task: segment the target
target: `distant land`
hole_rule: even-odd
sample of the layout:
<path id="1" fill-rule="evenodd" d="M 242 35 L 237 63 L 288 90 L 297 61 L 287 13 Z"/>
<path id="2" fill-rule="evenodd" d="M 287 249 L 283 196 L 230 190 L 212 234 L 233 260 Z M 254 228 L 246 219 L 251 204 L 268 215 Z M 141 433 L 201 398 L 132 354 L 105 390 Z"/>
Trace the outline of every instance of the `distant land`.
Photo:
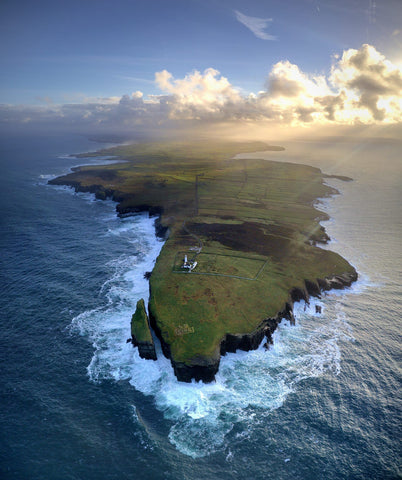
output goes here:
<path id="1" fill-rule="evenodd" d="M 316 246 L 330 240 L 319 222 L 329 218 L 313 206 L 317 199 L 337 193 L 335 189 L 324 184 L 325 175 L 318 169 L 310 166 L 255 159 L 235 159 L 235 154 L 270 150 L 281 151 L 282 147 L 270 146 L 260 142 L 241 142 L 205 141 L 200 142 L 145 143 L 119 146 L 77 156 L 113 156 L 122 161 L 111 165 L 75 167 L 70 174 L 49 181 L 55 185 L 69 185 L 77 191 L 92 192 L 99 199 L 111 198 L 118 203 L 116 208 L 119 215 L 124 216 L 146 211 L 156 216 L 156 233 L 166 240 L 152 272 L 144 272 L 150 281 L 150 297 L 147 314 L 144 302 L 140 300 L 131 320 L 132 341 L 143 358 L 156 359 L 151 328 L 160 340 L 164 355 L 170 358 L 177 380 L 189 382 L 193 379 L 211 382 L 218 370 L 221 355 L 241 349 L 248 350 L 257 348 L 265 338 L 267 346 L 272 342 L 272 334 L 283 317 L 293 322 L 293 303 L 300 300 L 308 301 L 310 296 L 319 296 L 321 291 L 348 286 L 357 279 L 357 271 L 338 254 Z"/>

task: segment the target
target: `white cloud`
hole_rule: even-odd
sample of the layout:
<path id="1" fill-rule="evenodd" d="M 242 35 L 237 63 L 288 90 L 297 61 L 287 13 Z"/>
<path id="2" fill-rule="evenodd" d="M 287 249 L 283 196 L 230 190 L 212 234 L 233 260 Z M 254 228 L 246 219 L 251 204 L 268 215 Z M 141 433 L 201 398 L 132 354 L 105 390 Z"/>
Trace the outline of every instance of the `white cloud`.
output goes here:
<path id="1" fill-rule="evenodd" d="M 41 127 L 46 126 L 78 129 L 84 131 L 129 131 L 140 127 L 149 130 L 178 124 L 193 125 L 223 122 L 235 124 L 239 120 L 257 122 L 261 121 L 287 125 L 316 124 L 342 125 L 347 124 L 377 124 L 402 123 L 402 68 L 392 63 L 373 47 L 364 44 L 360 49 L 349 49 L 334 58 L 333 67 L 327 75 L 313 75 L 303 72 L 298 66 L 287 61 L 281 61 L 274 65 L 266 81 L 265 89 L 255 94 L 244 95 L 216 70 L 208 67 L 203 73 L 196 70 L 182 78 L 175 79 L 169 71 L 163 70 L 155 74 L 155 83 L 164 94 L 144 97 L 141 91 L 119 97 L 93 99 L 87 98 L 78 103 L 37 107 L 12 106 L 0 105 L 0 126 L 30 125 Z"/>
<path id="2" fill-rule="evenodd" d="M 258 38 L 265 40 L 276 40 L 277 37 L 269 34 L 265 31 L 268 26 L 273 20 L 270 18 L 263 18 L 253 17 L 247 16 L 236 10 L 234 12 L 238 21 L 244 25 Z"/>
<path id="3" fill-rule="evenodd" d="M 268 77 L 265 90 L 256 95 L 242 96 L 230 83 L 228 79 L 222 76 L 215 69 L 207 69 L 203 74 L 197 71 L 181 79 L 174 79 L 172 74 L 165 70 L 156 74 L 157 85 L 168 94 L 165 99 L 170 119 L 227 120 L 245 119 L 250 120 L 272 120 L 277 122 L 297 124 L 310 123 L 389 123 L 401 121 L 402 115 L 402 70 L 390 62 L 372 46 L 364 45 L 358 50 L 350 49 L 343 52 L 341 56 L 335 57 L 335 62 L 329 75 L 313 75 L 302 72 L 298 66 L 287 61 L 281 61 L 274 65 Z"/>
<path id="4" fill-rule="evenodd" d="M 237 89 L 232 86 L 226 77 L 220 76 L 220 72 L 212 68 L 208 68 L 202 73 L 195 71 L 181 79 L 174 80 L 172 74 L 164 70 L 155 74 L 155 79 L 157 86 L 172 96 L 169 100 L 171 118 L 178 115 L 192 117 L 196 111 L 198 115 L 217 113 L 228 103 L 236 103 L 241 101 L 241 97 Z"/>
<path id="5" fill-rule="evenodd" d="M 330 78 L 331 82 L 336 89 L 344 92 L 347 98 L 344 109 L 348 111 L 366 109 L 375 121 L 402 121 L 402 69 L 394 65 L 372 46 L 365 44 L 359 50 L 351 49 L 344 51 L 337 64 L 333 66 Z"/>
<path id="6" fill-rule="evenodd" d="M 274 97 L 293 97 L 308 96 L 312 97 L 331 93 L 326 81 L 325 76 L 309 75 L 301 71 L 297 65 L 292 64 L 288 61 L 281 61 L 274 65 L 272 70 L 269 74 L 267 88 L 270 95 Z"/>

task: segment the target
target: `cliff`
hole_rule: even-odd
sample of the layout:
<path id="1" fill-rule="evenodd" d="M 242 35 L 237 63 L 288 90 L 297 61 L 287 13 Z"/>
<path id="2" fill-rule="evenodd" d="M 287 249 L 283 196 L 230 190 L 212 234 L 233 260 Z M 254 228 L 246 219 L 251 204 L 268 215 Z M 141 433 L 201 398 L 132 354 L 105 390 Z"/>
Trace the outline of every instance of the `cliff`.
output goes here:
<path id="1" fill-rule="evenodd" d="M 166 239 L 150 278 L 149 321 L 161 343 L 164 354 L 171 360 L 176 376 L 182 381 L 200 380 L 212 381 L 219 367 L 220 356 L 232 351 L 256 349 L 265 336 L 269 344 L 273 332 L 283 316 L 293 321 L 293 303 L 332 288 L 343 288 L 358 278 L 355 269 L 340 255 L 317 246 L 328 241 L 329 237 L 319 222 L 329 218 L 326 214 L 317 210 L 314 205 L 317 198 L 333 195 L 338 192 L 324 183 L 325 175 L 318 169 L 310 166 L 255 159 L 233 159 L 236 153 L 274 148 L 258 143 L 201 142 L 197 143 L 180 143 L 127 145 L 104 151 L 104 155 L 118 155 L 125 162 L 111 165 L 78 167 L 69 175 L 52 180 L 52 184 L 70 185 L 78 191 L 93 192 L 98 199 L 111 198 L 119 203 L 115 209 L 121 217 L 143 211 L 158 216 L 155 231 Z M 153 348 L 134 332 L 133 343 L 141 347 L 140 353 L 153 357 Z M 183 268 L 184 258 L 197 267 L 191 270 Z M 146 309 L 140 305 L 137 309 L 141 317 Z M 141 324 L 149 329 L 148 320 L 142 319 Z"/>
<path id="2" fill-rule="evenodd" d="M 146 313 L 144 300 L 140 299 L 137 303 L 136 310 L 131 319 L 131 340 L 133 345 L 138 348 L 140 357 L 146 359 L 157 360 L 154 344 L 149 324 L 147 313 Z"/>
<path id="3" fill-rule="evenodd" d="M 289 294 L 289 298 L 284 307 L 275 317 L 264 319 L 253 332 L 244 334 L 226 334 L 221 340 L 219 350 L 215 351 L 214 354 L 208 357 L 194 357 L 190 363 L 178 362 L 172 357 L 169 345 L 165 342 L 158 325 L 157 319 L 150 313 L 151 325 L 161 342 L 164 355 L 170 359 L 176 377 L 180 381 L 190 383 L 192 379 L 209 383 L 215 380 L 215 376 L 219 369 L 220 362 L 220 358 L 228 353 L 234 353 L 238 350 L 248 351 L 257 349 L 265 337 L 266 341 L 266 347 L 273 342 L 272 336 L 279 324 L 284 318 L 295 324 L 295 318 L 293 314 L 293 307 L 294 303 L 302 300 L 308 303 L 311 297 L 319 297 L 321 292 L 333 289 L 342 289 L 350 286 L 357 280 L 358 276 L 357 271 L 352 272 L 323 279 L 318 279 L 314 282 L 306 280 L 304 288 L 297 287 L 292 289 Z"/>

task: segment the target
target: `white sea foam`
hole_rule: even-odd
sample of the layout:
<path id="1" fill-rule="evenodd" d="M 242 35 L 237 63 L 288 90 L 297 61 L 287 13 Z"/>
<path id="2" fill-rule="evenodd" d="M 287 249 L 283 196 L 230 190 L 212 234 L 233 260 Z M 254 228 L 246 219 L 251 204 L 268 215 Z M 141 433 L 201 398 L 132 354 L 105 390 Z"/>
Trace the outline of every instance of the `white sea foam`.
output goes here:
<path id="1" fill-rule="evenodd" d="M 88 368 L 89 377 L 94 381 L 112 377 L 124 376 L 123 372 L 127 366 L 122 361 L 128 353 L 134 353 L 134 348 L 128 349 L 125 340 L 130 337 L 130 320 L 138 300 L 143 297 L 147 303 L 149 295 L 149 284 L 144 278 L 144 272 L 151 271 L 163 243 L 154 238 L 154 220 L 145 215 L 120 220 L 115 217 L 108 222 L 114 235 L 123 237 L 119 239 L 126 244 L 133 244 L 132 253 L 125 253 L 108 264 L 113 272 L 112 276 L 104 282 L 101 288 L 100 296 L 104 299 L 104 304 L 95 309 L 84 312 L 73 319 L 71 328 L 89 337 L 93 343 L 95 349 L 95 353 Z M 143 238 L 142 242 L 138 242 L 138 238 Z"/>
<path id="2" fill-rule="evenodd" d="M 121 163 L 125 163 L 125 161 L 112 156 L 107 157 L 84 157 L 78 161 L 78 158 L 76 164 L 71 165 L 71 163 L 67 166 L 60 168 L 58 172 L 53 174 L 45 173 L 47 174 L 39 174 L 38 179 L 38 185 L 47 185 L 49 180 L 72 173 L 72 169 L 82 166 L 100 166 L 111 165 Z M 64 186 L 59 186 L 49 185 L 59 191 L 69 191 L 75 194 L 76 193 L 74 189 L 70 187 Z M 71 161 L 73 157 L 70 155 L 59 155 L 58 158 L 61 159 L 68 159 Z M 96 198 L 91 194 L 92 200 Z"/>
<path id="3" fill-rule="evenodd" d="M 169 360 L 164 357 L 157 341 L 158 361 L 154 362 L 141 359 L 137 350 L 125 341 L 130 335 L 130 319 L 139 298 L 148 299 L 148 283 L 143 277 L 144 271 L 151 271 L 162 244 L 154 236 L 153 221 L 145 216 L 123 219 L 109 218 L 107 235 L 119 237 L 133 246 L 133 254 L 124 254 L 110 263 L 114 273 L 102 286 L 101 295 L 105 300 L 104 305 L 81 314 L 73 320 L 72 327 L 92 340 L 95 351 L 88 369 L 89 378 L 96 382 L 106 379 L 127 380 L 138 390 L 147 395 L 152 395 L 156 406 L 172 424 L 168 439 L 182 452 L 192 457 L 202 457 L 225 447 L 225 439 L 235 425 L 240 425 L 242 430 L 236 433 L 237 440 L 248 437 L 259 420 L 262 411 L 268 413 L 282 405 L 289 394 L 297 388 L 298 383 L 306 379 L 328 374 L 337 375 L 340 370 L 340 347 L 343 342 L 353 340 L 353 334 L 345 318 L 342 303 L 343 297 L 330 293 L 321 300 L 313 300 L 309 306 L 299 302 L 295 307 L 296 325 L 292 326 L 286 321 L 282 322 L 274 335 L 274 342 L 268 351 L 261 346 L 256 351 L 228 354 L 223 358 L 215 382 L 208 384 L 193 381 L 189 384 L 181 383 L 176 380 Z M 323 307 L 321 315 L 314 313 L 317 301 Z"/>
<path id="4" fill-rule="evenodd" d="M 339 240 L 338 235 L 344 236 L 339 230 L 339 223 L 337 220 L 341 215 L 342 208 L 339 205 L 339 200 L 341 200 L 343 195 L 344 182 L 336 179 L 329 179 L 330 181 L 326 182 L 329 186 L 333 186 L 338 189 L 340 195 L 332 196 L 318 199 L 315 205 L 318 209 L 328 214 L 330 219 L 320 222 L 325 228 L 330 237 L 330 241 L 326 244 L 319 244 L 320 248 L 334 251 L 350 261 L 352 257 L 354 264 L 359 276 L 359 280 L 352 285 L 350 291 L 356 294 L 360 294 L 369 288 L 381 288 L 387 283 L 387 279 L 380 272 L 376 272 L 376 276 L 374 280 L 369 274 L 366 267 L 367 261 L 367 254 L 361 252 L 359 243 L 353 245 L 353 243 L 347 243 L 345 239 Z M 333 291 L 332 293 L 339 296 L 343 295 L 343 291 Z"/>

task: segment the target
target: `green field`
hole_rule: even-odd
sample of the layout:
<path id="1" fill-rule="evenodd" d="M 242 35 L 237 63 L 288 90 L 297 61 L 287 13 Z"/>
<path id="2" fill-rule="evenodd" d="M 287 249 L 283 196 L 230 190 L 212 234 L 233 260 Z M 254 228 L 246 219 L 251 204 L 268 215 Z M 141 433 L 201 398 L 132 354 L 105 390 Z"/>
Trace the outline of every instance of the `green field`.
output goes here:
<path id="1" fill-rule="evenodd" d="M 227 333 L 244 334 L 254 332 L 264 318 L 276 316 L 284 308 L 293 287 L 305 288 L 305 279 L 311 282 L 354 271 L 353 267 L 338 254 L 318 248 L 315 244 L 328 238 L 318 222 L 328 217 L 313 206 L 316 199 L 335 192 L 323 183 L 323 175 L 319 169 L 308 166 L 254 159 L 232 159 L 238 153 L 280 148 L 258 143 L 198 142 L 184 143 L 144 144 L 117 147 L 100 152 L 105 155 L 117 155 L 125 162 L 120 164 L 81 167 L 71 174 L 57 179 L 51 183 L 69 184 L 81 189 L 95 192 L 100 199 L 110 196 L 119 202 L 118 211 L 122 213 L 139 210 L 161 213 L 160 223 L 169 229 L 169 237 L 163 247 L 150 279 L 151 294 L 149 308 L 156 321 L 160 336 L 169 349 L 172 360 L 188 365 L 194 365 L 218 354 L 221 341 Z M 181 270 L 184 255 L 198 264 L 191 273 Z"/>
<path id="2" fill-rule="evenodd" d="M 226 255 L 214 253 L 213 252 L 196 254 L 192 251 L 183 251 L 177 253 L 173 267 L 173 273 L 201 275 L 226 276 L 230 278 L 238 278 L 251 280 L 255 280 L 267 263 L 267 260 L 227 254 Z M 182 268 L 184 255 L 187 255 L 190 261 L 196 261 L 197 265 L 194 271 L 188 272 Z"/>

